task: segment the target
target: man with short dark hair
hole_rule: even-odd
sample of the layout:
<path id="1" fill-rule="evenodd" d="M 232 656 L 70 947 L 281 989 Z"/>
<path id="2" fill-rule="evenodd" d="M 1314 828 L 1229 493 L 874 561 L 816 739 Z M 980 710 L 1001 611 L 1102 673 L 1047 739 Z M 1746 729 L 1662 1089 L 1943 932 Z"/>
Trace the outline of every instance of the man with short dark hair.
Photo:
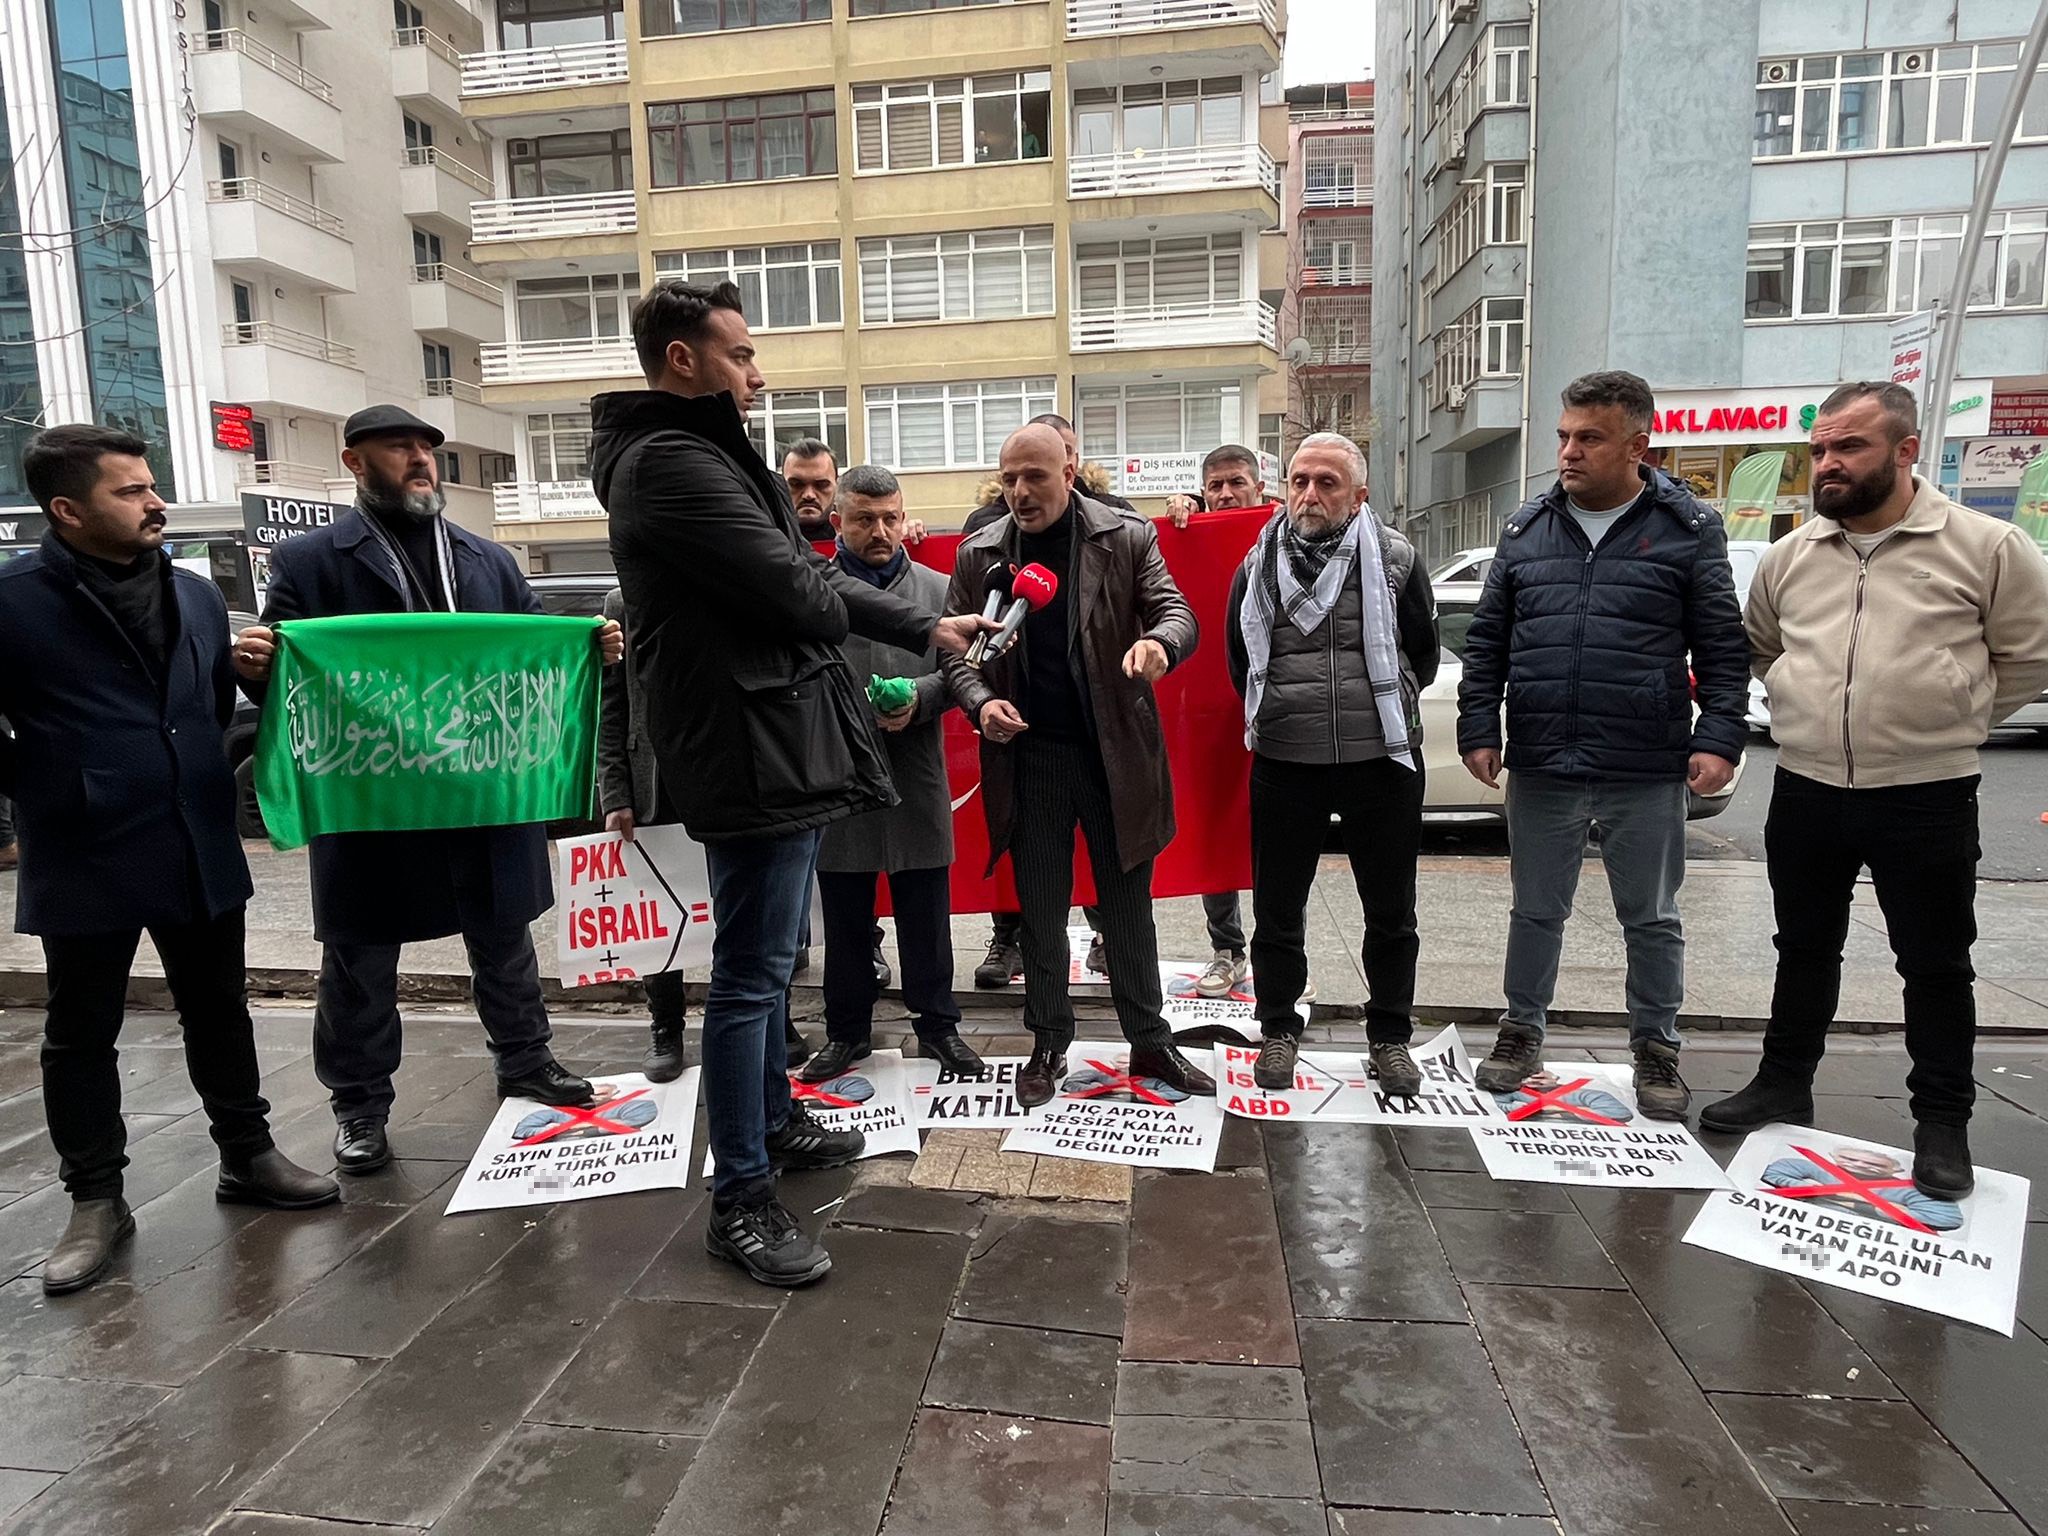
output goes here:
<path id="1" fill-rule="evenodd" d="M 309 852 L 314 932 L 323 945 L 313 1037 L 315 1072 L 329 1091 L 337 1127 L 335 1154 L 341 1171 L 360 1175 L 385 1166 L 391 1155 L 387 1129 L 403 1048 L 398 969 L 404 944 L 462 934 L 478 1010 L 491 1049 L 500 1097 L 579 1105 L 589 1103 L 590 1084 L 557 1062 L 529 924 L 555 900 L 544 825 L 338 833 L 313 838 Z M 270 626 L 285 621 L 377 612 L 541 613 L 541 605 L 507 549 L 448 521 L 434 453 L 442 432 L 397 405 L 383 404 L 353 414 L 343 425 L 343 463 L 357 482 L 355 505 L 329 525 L 284 541 L 274 552 L 262 625 L 245 630 L 235 646 L 236 667 L 250 696 L 265 704 L 276 651 Z M 594 637 L 607 662 L 619 659 L 624 640 L 617 622 L 604 623 Z"/>
<path id="2" fill-rule="evenodd" d="M 828 1082 L 868 1055 L 879 979 L 869 962 L 878 875 L 888 880 L 903 974 L 903 993 L 923 1053 L 962 1077 L 979 1073 L 983 1062 L 959 1036 L 960 1009 L 954 996 L 949 881 L 953 853 L 952 808 L 941 727 L 953 703 L 934 650 L 912 659 L 854 635 L 842 648 L 854 677 L 893 680 L 908 697 L 899 705 L 871 699 L 899 803 L 836 823 L 826 830 L 817 866 L 825 939 L 824 1000 L 828 1040 L 798 1075 L 808 1082 Z M 943 611 L 946 577 L 911 560 L 904 548 L 903 492 L 894 474 L 878 466 L 856 466 L 840 480 L 832 520 L 838 534 L 834 560 L 849 574 L 937 615 Z"/>
<path id="3" fill-rule="evenodd" d="M 94 1283 L 136 1226 L 122 1193 L 126 1140 L 117 1052 L 133 958 L 144 931 L 158 949 L 183 1030 L 187 1066 L 221 1155 L 217 1199 L 284 1208 L 318 1207 L 340 1197 L 334 1180 L 295 1166 L 273 1147 L 245 991 L 245 909 L 253 888 L 236 829 L 236 794 L 222 735 L 234 708 L 226 603 L 213 583 L 174 567 L 163 547 L 167 516 L 141 439 L 123 431 L 83 425 L 55 427 L 33 437 L 24 458 L 26 484 L 50 522 L 40 548 L 0 566 L 0 704 L 15 734 L 0 733 L 0 790 L 16 799 L 22 855 L 15 925 L 43 942 L 48 996 L 41 1061 L 45 1111 L 72 1217 L 42 1270 L 43 1291 L 61 1295 Z"/>
<path id="4" fill-rule="evenodd" d="M 802 536 L 813 544 L 829 542 L 834 536 L 830 517 L 836 498 L 838 471 L 836 456 L 828 444 L 816 438 L 803 438 L 789 445 L 782 456 L 781 467 Z"/>
<path id="5" fill-rule="evenodd" d="M 1627 948 L 1626 992 L 1638 1103 L 1651 1118 L 1684 1119 L 1690 1096 L 1678 1071 L 1684 944 L 1676 893 L 1684 876 L 1688 792 L 1711 796 L 1730 783 L 1746 740 L 1748 653 L 1720 518 L 1677 483 L 1643 464 L 1655 402 L 1648 385 L 1633 373 L 1588 373 L 1565 387 L 1558 430 L 1559 481 L 1508 518 L 1467 634 L 1459 701 L 1458 744 L 1468 772 L 1495 788 L 1502 770 L 1502 702 L 1506 699 L 1506 798 L 1513 895 L 1504 977 L 1507 1007 L 1493 1052 L 1474 1072 L 1478 1087 L 1495 1094 L 1510 1091 L 1540 1067 L 1547 1015 L 1590 826 L 1602 828 L 1601 857 Z"/>
<path id="6" fill-rule="evenodd" d="M 765 385 L 735 285 L 706 289 L 669 279 L 652 285 L 633 311 L 633 337 L 648 389 L 600 394 L 593 402 L 593 479 L 609 523 L 664 801 L 705 849 L 717 932 L 704 1020 L 703 1083 L 715 1177 L 706 1247 L 768 1285 L 799 1286 L 827 1274 L 832 1261 L 775 1197 L 776 1169 L 837 1166 L 858 1157 L 865 1140 L 857 1131 L 830 1131 L 792 1100 L 779 1046 L 797 943 L 825 826 L 896 802 L 882 748 L 839 648 L 852 631 L 917 656 L 932 648 L 963 652 L 984 621 L 939 618 L 821 558 L 801 536 L 783 479 L 764 463 L 745 435 L 744 415 Z"/>
<path id="7" fill-rule="evenodd" d="M 1978 750 L 1990 729 L 2048 688 L 2048 562 L 2020 527 L 1961 507 L 1912 472 L 1921 448 L 1913 394 L 1892 382 L 1850 382 L 1824 400 L 1810 430 L 1814 519 L 1770 547 L 1753 582 L 1745 615 L 1756 675 L 1769 674 L 1771 726 L 1780 753 L 1764 835 L 1777 922 L 1777 978 L 1757 1076 L 1741 1091 L 1702 1110 L 1703 1128 L 1738 1134 L 1772 1122 L 1810 1123 L 1814 1112 L 1812 1086 L 1839 1000 L 1841 965 L 1856 877 L 1867 866 L 1902 980 L 1916 1189 L 1935 1200 L 1962 1200 L 1975 1185 L 1966 1129 L 1973 1109 L 1975 883 L 1979 857 Z"/>

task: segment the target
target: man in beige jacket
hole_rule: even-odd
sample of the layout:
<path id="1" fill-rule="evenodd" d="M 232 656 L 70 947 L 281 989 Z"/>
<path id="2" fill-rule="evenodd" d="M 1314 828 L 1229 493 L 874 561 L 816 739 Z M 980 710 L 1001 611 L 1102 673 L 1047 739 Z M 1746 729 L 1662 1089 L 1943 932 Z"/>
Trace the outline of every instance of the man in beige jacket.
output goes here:
<path id="1" fill-rule="evenodd" d="M 2048 563 L 2020 528 L 1955 504 L 1911 472 L 1919 451 L 1914 396 L 1894 383 L 1845 383 L 1822 404 L 1810 434 L 1816 519 L 1777 542 L 1762 560 L 1745 611 L 1754 669 L 1766 681 L 1780 758 L 1765 832 L 1780 959 L 1760 1070 L 1748 1087 L 1702 1111 L 1704 1129 L 1742 1133 L 1772 1121 L 1811 1122 L 1813 1078 L 1838 1004 L 1842 955 L 1856 875 L 1868 866 L 1902 979 L 1915 1143 L 1914 1186 L 1933 1198 L 1960 1200 L 1974 1187 L 1966 1130 L 1973 1102 L 1975 883 L 1978 846 L 1978 750 L 1990 729 L 2048 687 Z"/>

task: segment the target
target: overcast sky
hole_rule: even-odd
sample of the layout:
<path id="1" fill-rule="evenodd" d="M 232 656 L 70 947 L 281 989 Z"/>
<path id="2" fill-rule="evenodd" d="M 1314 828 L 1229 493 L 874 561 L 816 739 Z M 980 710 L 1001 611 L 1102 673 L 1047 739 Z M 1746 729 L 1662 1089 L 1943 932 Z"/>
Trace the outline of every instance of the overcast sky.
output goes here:
<path id="1" fill-rule="evenodd" d="M 1370 76 L 1373 52 L 1373 0 L 1289 0 L 1284 85 L 1360 80 Z"/>

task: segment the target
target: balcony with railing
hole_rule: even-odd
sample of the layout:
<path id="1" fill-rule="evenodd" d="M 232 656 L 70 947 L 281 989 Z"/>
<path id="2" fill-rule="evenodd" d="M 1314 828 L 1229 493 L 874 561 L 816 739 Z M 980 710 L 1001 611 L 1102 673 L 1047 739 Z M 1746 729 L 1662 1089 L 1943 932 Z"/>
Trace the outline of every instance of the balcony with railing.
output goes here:
<path id="1" fill-rule="evenodd" d="M 251 177 L 209 181 L 207 217 L 211 256 L 215 261 L 255 269 L 295 280 L 321 292 L 352 292 L 356 286 L 355 254 L 340 216 Z"/>
<path id="2" fill-rule="evenodd" d="M 639 370 L 631 339 L 621 335 L 486 343 L 480 350 L 481 377 L 485 385 L 518 385 L 623 380 L 638 377 Z"/>
<path id="3" fill-rule="evenodd" d="M 504 296 L 502 290 L 459 268 L 445 263 L 421 263 L 412 267 L 409 297 L 413 329 L 426 334 L 452 336 L 471 341 L 494 341 L 504 334 Z"/>
<path id="4" fill-rule="evenodd" d="M 547 197 L 508 198 L 473 202 L 470 211 L 471 238 L 477 243 L 552 241 L 579 238 L 632 235 L 638 226 L 634 191 L 622 191 Z"/>
<path id="5" fill-rule="evenodd" d="M 1188 28 L 1258 25 L 1277 38 L 1279 30 L 1278 14 L 1273 0 L 1066 0 L 1066 35 L 1073 39 Z"/>
<path id="6" fill-rule="evenodd" d="M 1370 207 L 1373 187 L 1372 142 L 1370 135 L 1303 135 L 1299 148 L 1302 164 L 1301 207 L 1303 211 L 1351 210 Z"/>
<path id="7" fill-rule="evenodd" d="M 506 523 L 604 518 L 605 513 L 589 480 L 503 482 L 492 487 L 495 522 Z"/>
<path id="8" fill-rule="evenodd" d="M 442 432 L 447 441 L 488 451 L 510 453 L 514 445 L 511 419 L 485 406 L 482 389 L 475 383 L 450 377 L 432 375 L 421 378 L 419 416 Z"/>
<path id="9" fill-rule="evenodd" d="M 469 237 L 472 205 L 481 197 L 487 200 L 495 189 L 488 176 L 438 146 L 413 146 L 401 151 L 400 186 L 401 210 L 407 218 L 458 241 Z"/>
<path id="10" fill-rule="evenodd" d="M 229 322 L 222 328 L 222 357 L 227 395 L 233 400 L 276 406 L 329 419 L 342 419 L 366 405 L 366 384 L 353 349 L 328 339 L 269 322 Z"/>
<path id="11" fill-rule="evenodd" d="M 623 83 L 628 79 L 627 43 L 622 39 L 468 54 L 462 59 L 461 88 L 466 110 L 474 110 L 478 98 L 514 97 L 528 93 Z"/>
<path id="12" fill-rule="evenodd" d="M 452 41 L 423 26 L 394 29 L 389 60 L 393 95 L 403 104 L 436 106 L 458 111 L 462 92 L 463 54 Z"/>
<path id="13" fill-rule="evenodd" d="M 1279 188 L 1276 165 L 1263 147 L 1256 142 L 1142 149 L 1072 157 L 1069 162 L 1069 197 L 1075 199 L 1104 198 L 1260 187 L 1277 200 Z"/>
<path id="14" fill-rule="evenodd" d="M 1356 260 L 1332 260 L 1320 265 L 1307 264 L 1301 269 L 1300 285 L 1304 290 L 1371 285 L 1372 280 L 1372 267 L 1369 261 L 1361 258 Z"/>
<path id="15" fill-rule="evenodd" d="M 201 33 L 194 40 L 190 75 L 196 114 L 233 132 L 258 136 L 299 156 L 332 163 L 344 157 L 342 118 L 333 87 L 324 79 L 237 28 Z"/>
<path id="16" fill-rule="evenodd" d="M 1224 345 L 1259 345 L 1270 349 L 1277 347 L 1277 316 L 1271 307 L 1256 299 L 1076 311 L 1070 318 L 1070 345 L 1074 352 Z"/>
<path id="17" fill-rule="evenodd" d="M 237 481 L 238 486 L 283 487 L 307 491 L 324 498 L 329 475 L 327 471 L 318 467 L 279 460 L 256 460 L 250 462 Z"/>

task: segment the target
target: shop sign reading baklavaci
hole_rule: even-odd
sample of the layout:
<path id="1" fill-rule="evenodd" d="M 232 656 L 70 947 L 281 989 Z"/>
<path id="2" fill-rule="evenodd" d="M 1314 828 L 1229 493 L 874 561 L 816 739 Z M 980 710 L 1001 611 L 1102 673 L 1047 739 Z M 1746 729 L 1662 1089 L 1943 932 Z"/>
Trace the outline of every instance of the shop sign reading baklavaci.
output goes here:
<path id="1" fill-rule="evenodd" d="M 1658 391 L 1650 435 L 1654 442 L 1704 444 L 1786 443 L 1804 440 L 1831 386 L 1816 385 L 1785 388 Z M 1980 436 L 1990 431 L 1992 386 L 1988 379 L 1957 380 L 1951 390 L 1946 434 L 1953 439 Z"/>

